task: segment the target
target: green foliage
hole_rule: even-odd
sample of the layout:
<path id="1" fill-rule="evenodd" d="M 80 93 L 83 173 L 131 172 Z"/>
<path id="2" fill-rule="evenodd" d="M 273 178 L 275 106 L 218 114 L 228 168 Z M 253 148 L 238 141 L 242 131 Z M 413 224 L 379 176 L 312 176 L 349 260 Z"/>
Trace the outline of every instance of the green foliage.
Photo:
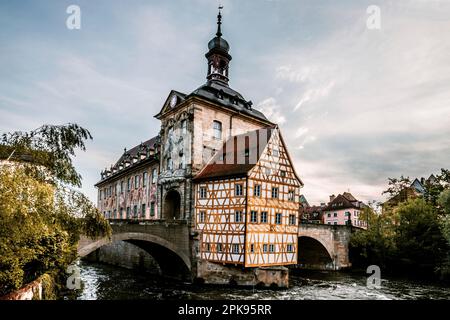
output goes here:
<path id="1" fill-rule="evenodd" d="M 401 178 L 388 178 L 388 187 L 384 192 L 383 190 L 382 194 L 387 194 L 391 197 L 393 197 L 399 195 L 401 191 L 410 186 L 412 182 L 411 181 L 409 177 L 404 177 L 403 175 L 399 177 Z"/>
<path id="2" fill-rule="evenodd" d="M 0 295 L 10 292 L 48 272 L 65 272 L 66 267 L 76 258 L 78 241 L 82 233 L 91 236 L 110 236 L 111 232 L 110 226 L 91 202 L 82 194 L 66 185 L 79 185 L 82 179 L 73 166 L 70 156 L 74 155 L 75 148 L 84 149 L 84 139 L 90 137 L 88 131 L 75 125 L 66 126 L 44 126 L 30 133 L 16 133 L 3 135 L 3 142 L 7 144 L 0 148 L 0 157 L 7 158 L 12 161 L 0 165 Z"/>
<path id="3" fill-rule="evenodd" d="M 450 215 L 450 189 L 447 189 L 440 193 L 440 194 L 437 202 L 441 209 L 445 214 Z"/>
<path id="4" fill-rule="evenodd" d="M 400 223 L 396 227 L 394 240 L 396 244 L 397 250 L 402 264 L 408 267 L 417 267 L 432 270 L 441 263 L 444 256 L 448 249 L 447 244 L 440 228 L 439 219 L 436 208 L 422 199 L 416 199 L 399 205 L 396 211 L 400 218 Z"/>
<path id="5" fill-rule="evenodd" d="M 19 132 L 7 133 L 2 135 L 1 143 L 4 147 L 0 154 L 4 158 L 11 157 L 21 160 L 25 160 L 32 163 L 28 168 L 30 172 L 40 179 L 48 178 L 55 182 L 57 181 L 76 186 L 81 188 L 81 177 L 77 172 L 72 163 L 72 157 L 75 156 L 75 150 L 78 149 L 85 151 L 85 140 L 92 139 L 90 132 L 76 124 L 69 124 L 59 126 L 45 125 L 30 132 Z M 7 157 L 4 154 L 11 151 Z M 46 169 L 44 172 L 42 168 Z"/>
<path id="6" fill-rule="evenodd" d="M 393 238 L 394 229 L 391 217 L 380 215 L 373 213 L 369 215 L 369 226 L 367 231 L 360 231 L 353 234 L 350 241 L 350 245 L 351 257 L 355 265 L 367 265 L 374 264 L 378 265 L 384 269 L 391 263 L 395 256 L 395 244 Z"/>
<path id="7" fill-rule="evenodd" d="M 370 220 L 368 231 L 353 234 L 350 243 L 350 248 L 355 265 L 364 265 L 377 264 L 385 270 L 401 272 L 413 271 L 428 275 L 432 275 L 436 272 L 442 275 L 445 270 L 445 264 L 450 246 L 450 239 L 445 236 L 449 237 L 450 223 L 446 220 L 444 228 L 436 207 L 421 198 L 409 200 L 398 205 L 393 211 L 388 214 L 374 215 Z"/>

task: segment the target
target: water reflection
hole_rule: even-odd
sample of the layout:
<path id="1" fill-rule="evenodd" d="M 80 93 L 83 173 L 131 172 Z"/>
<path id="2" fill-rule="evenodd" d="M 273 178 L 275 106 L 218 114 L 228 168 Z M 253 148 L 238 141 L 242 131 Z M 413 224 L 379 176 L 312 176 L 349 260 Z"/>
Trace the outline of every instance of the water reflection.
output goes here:
<path id="1" fill-rule="evenodd" d="M 331 299 L 335 300 L 346 299 L 380 300 L 389 299 L 450 299 L 450 288 L 443 287 L 431 284 L 401 280 L 382 280 L 381 289 L 370 289 L 366 287 L 366 276 L 347 273 L 323 272 L 313 272 L 290 275 L 291 288 L 284 290 L 268 290 L 252 288 L 237 288 L 210 286 L 197 286 L 186 283 L 164 280 L 155 276 L 139 273 L 118 267 L 81 261 L 77 263 L 81 269 L 82 289 L 77 295 L 75 299 L 86 300 L 123 299 L 156 299 L 160 300 L 189 299 L 224 299 L 228 300 L 239 299 L 271 299 L 292 300 L 315 299 Z"/>

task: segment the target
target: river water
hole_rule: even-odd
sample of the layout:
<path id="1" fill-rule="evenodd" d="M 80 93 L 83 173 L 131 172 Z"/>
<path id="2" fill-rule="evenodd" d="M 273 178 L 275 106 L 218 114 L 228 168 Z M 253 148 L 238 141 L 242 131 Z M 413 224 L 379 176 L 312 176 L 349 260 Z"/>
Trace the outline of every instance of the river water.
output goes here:
<path id="1" fill-rule="evenodd" d="M 258 300 L 267 299 L 293 300 L 316 299 L 331 299 L 335 300 L 346 299 L 358 300 L 409 299 L 450 299 L 450 288 L 434 284 L 414 281 L 394 279 L 382 279 L 380 289 L 369 289 L 366 285 L 366 276 L 345 272 L 305 272 L 290 274 L 290 288 L 283 290 L 274 290 L 250 288 L 235 288 L 216 286 L 200 286 L 174 281 L 163 280 L 159 277 L 114 266 L 83 261 L 76 262 L 80 268 L 82 288 L 73 298 L 80 300 L 151 299 L 167 300 L 184 299 L 206 300 L 211 299 L 223 299 L 227 300 L 246 299 L 254 299 Z"/>

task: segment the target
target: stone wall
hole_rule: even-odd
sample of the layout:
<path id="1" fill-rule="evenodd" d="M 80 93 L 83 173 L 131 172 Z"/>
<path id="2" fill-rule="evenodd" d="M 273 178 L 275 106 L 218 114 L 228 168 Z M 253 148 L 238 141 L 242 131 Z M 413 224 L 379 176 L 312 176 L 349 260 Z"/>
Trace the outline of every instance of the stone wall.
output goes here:
<path id="1" fill-rule="evenodd" d="M 90 261 L 105 263 L 129 269 L 132 269 L 160 275 L 161 271 L 159 266 L 150 254 L 142 249 L 130 243 L 123 241 L 119 241 L 106 245 L 91 253 L 83 259 Z"/>
<path id="2" fill-rule="evenodd" d="M 197 282 L 208 284 L 224 285 L 255 286 L 277 288 L 287 288 L 289 285 L 289 272 L 287 268 L 283 267 L 244 268 L 242 267 L 226 264 L 215 263 L 204 260 L 199 260 L 197 267 Z"/>

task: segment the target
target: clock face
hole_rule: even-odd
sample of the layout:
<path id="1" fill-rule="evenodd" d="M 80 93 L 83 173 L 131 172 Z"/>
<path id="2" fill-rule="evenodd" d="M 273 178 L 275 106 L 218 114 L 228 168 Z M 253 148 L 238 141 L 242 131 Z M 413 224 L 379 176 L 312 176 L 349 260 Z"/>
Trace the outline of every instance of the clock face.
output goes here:
<path id="1" fill-rule="evenodd" d="M 176 105 L 177 101 L 177 96 L 175 95 L 173 95 L 170 101 L 170 107 L 172 107 L 172 108 Z"/>

